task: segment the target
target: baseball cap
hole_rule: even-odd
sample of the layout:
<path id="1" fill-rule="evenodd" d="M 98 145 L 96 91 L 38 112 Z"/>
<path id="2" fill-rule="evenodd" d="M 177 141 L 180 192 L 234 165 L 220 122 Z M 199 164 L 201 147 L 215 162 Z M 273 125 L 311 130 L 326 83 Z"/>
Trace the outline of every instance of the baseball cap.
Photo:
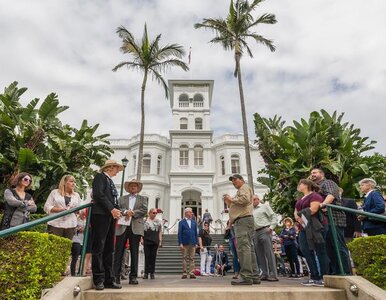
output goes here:
<path id="1" fill-rule="evenodd" d="M 229 181 L 233 181 L 231 180 L 236 179 L 244 180 L 243 177 L 239 174 L 233 174 L 233 175 L 229 177 Z"/>

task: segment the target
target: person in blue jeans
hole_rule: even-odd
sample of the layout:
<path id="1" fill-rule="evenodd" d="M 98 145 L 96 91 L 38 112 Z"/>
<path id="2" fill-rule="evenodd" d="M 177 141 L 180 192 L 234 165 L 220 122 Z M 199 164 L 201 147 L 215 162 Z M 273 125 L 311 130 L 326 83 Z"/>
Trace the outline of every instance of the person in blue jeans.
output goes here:
<path id="1" fill-rule="evenodd" d="M 311 180 L 305 179 L 301 179 L 298 185 L 298 191 L 305 195 L 296 202 L 294 215 L 296 220 L 302 225 L 299 232 L 299 243 L 300 249 L 307 261 L 310 271 L 310 279 L 302 283 L 303 285 L 312 286 L 324 286 L 323 275 L 328 274 L 329 266 L 329 260 L 327 255 L 326 246 L 324 238 L 324 224 L 327 221 L 323 218 L 322 222 L 319 221 L 318 212 L 320 208 L 320 204 L 324 199 L 316 192 L 320 189 Z M 319 271 L 315 256 L 316 254 L 319 264 Z"/>
<path id="2" fill-rule="evenodd" d="M 229 222 L 228 220 L 227 227 L 227 232 L 225 238 L 226 239 L 228 239 L 229 245 L 230 250 L 232 254 L 232 258 L 233 268 L 234 274 L 233 279 L 237 279 L 239 278 L 240 266 L 236 249 L 236 239 L 235 234 L 233 228 L 233 226 L 229 224 Z"/>
<path id="3" fill-rule="evenodd" d="M 297 248 L 296 235 L 296 231 L 293 225 L 293 221 L 290 217 L 286 217 L 283 222 L 285 226 L 279 235 L 283 242 L 285 253 L 289 262 L 291 271 L 290 278 L 300 278 L 300 267 L 299 262 L 297 256 Z"/>

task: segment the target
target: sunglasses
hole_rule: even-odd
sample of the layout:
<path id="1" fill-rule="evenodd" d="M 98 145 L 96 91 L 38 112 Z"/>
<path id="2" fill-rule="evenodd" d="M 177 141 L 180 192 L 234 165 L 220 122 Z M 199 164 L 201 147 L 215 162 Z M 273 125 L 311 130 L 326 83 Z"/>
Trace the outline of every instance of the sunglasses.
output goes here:
<path id="1" fill-rule="evenodd" d="M 22 179 L 23 181 L 28 182 L 32 182 L 32 179 L 30 179 L 25 177 L 25 178 Z"/>

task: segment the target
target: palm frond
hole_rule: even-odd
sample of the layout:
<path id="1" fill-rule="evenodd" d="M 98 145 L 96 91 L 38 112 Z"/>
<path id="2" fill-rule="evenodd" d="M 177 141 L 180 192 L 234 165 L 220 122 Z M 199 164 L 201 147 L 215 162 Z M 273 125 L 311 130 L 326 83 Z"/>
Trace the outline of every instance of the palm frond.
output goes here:
<path id="1" fill-rule="evenodd" d="M 277 48 L 273 45 L 273 41 L 265 38 L 263 36 L 252 33 L 253 34 L 249 34 L 243 35 L 246 37 L 250 37 L 256 41 L 258 43 L 264 44 L 265 45 L 269 48 L 271 52 L 274 52 L 276 49 Z"/>
<path id="2" fill-rule="evenodd" d="M 152 77 L 152 79 L 154 79 L 160 84 L 163 86 L 165 93 L 166 100 L 168 98 L 169 90 L 167 85 L 164 79 L 158 71 L 157 73 L 157 70 L 153 68 L 150 68 Z"/>
<path id="3" fill-rule="evenodd" d="M 126 66 L 127 66 L 128 69 L 138 70 L 142 70 L 144 66 L 138 63 L 132 62 L 121 62 L 112 69 L 114 72 L 121 68 L 121 67 Z"/>

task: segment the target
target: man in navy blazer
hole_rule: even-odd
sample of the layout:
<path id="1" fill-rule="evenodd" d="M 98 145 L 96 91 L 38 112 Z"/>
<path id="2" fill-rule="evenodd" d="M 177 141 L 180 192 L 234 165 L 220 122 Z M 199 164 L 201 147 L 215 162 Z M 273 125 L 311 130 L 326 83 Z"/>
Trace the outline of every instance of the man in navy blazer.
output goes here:
<path id="1" fill-rule="evenodd" d="M 363 208 L 363 211 L 382 215 L 385 213 L 385 206 L 384 199 L 382 195 L 376 188 L 376 181 L 371 178 L 364 178 L 359 182 L 359 186 L 361 191 L 365 196 L 362 208 Z M 386 234 L 386 223 L 379 221 L 369 219 L 363 216 L 359 216 L 358 219 L 362 221 L 363 231 L 370 236 Z"/>
<path id="2" fill-rule="evenodd" d="M 191 208 L 185 208 L 184 212 L 185 218 L 179 221 L 178 228 L 178 242 L 181 249 L 183 258 L 182 262 L 182 266 L 183 272 L 182 279 L 186 279 L 188 275 L 192 279 L 196 278 L 194 274 L 195 267 L 194 260 L 195 250 L 198 244 L 198 239 L 197 224 L 193 218 L 193 212 Z"/>

